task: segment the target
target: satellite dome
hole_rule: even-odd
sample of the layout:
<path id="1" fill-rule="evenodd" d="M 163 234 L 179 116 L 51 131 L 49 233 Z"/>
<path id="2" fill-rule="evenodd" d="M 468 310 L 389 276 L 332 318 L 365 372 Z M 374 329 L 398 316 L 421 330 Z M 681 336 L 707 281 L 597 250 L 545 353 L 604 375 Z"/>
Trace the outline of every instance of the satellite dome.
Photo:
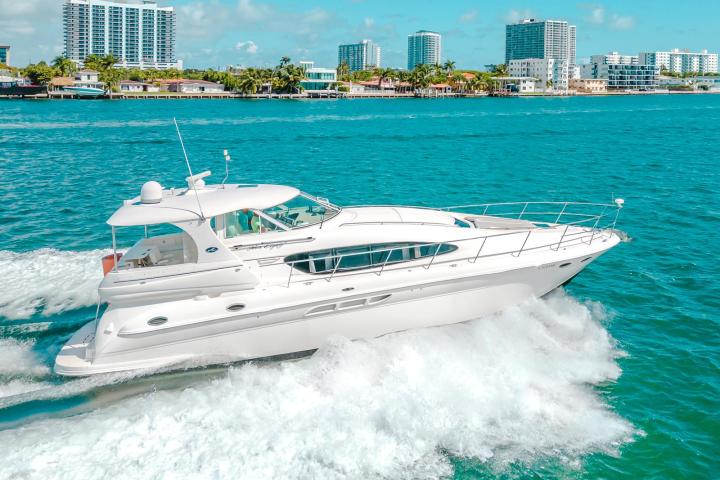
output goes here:
<path id="1" fill-rule="evenodd" d="M 141 189 L 140 199 L 142 204 L 153 204 L 160 203 L 162 199 L 162 186 L 158 182 L 154 181 L 149 181 L 144 183 Z"/>

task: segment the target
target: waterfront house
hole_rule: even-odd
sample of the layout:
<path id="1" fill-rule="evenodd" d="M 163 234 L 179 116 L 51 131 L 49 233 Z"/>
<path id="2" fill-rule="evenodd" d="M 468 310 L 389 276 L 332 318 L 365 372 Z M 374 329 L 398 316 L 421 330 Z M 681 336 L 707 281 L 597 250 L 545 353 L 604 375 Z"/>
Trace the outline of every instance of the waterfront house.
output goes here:
<path id="1" fill-rule="evenodd" d="M 607 91 L 607 80 L 603 79 L 589 79 L 571 79 L 569 82 L 569 88 L 577 92 L 584 93 L 603 93 Z"/>
<path id="2" fill-rule="evenodd" d="M 50 91 L 54 91 L 61 90 L 65 87 L 72 87 L 74 83 L 74 78 L 70 77 L 53 77 L 48 86 Z"/>
<path id="3" fill-rule="evenodd" d="M 714 92 L 720 92 L 720 77 L 716 76 L 696 76 L 680 78 L 671 76 L 660 76 L 658 80 L 658 87 L 662 89 L 667 89 L 673 91 L 698 91 L 698 90 Z"/>
<path id="4" fill-rule="evenodd" d="M 432 84 L 431 87 L 435 92 L 435 93 L 440 95 L 444 95 L 452 93 L 452 87 L 450 84 L 444 83 L 440 83 L 438 84 Z"/>
<path id="5" fill-rule="evenodd" d="M 380 83 L 378 77 L 374 77 L 373 79 L 366 81 L 356 82 L 364 87 L 366 91 L 377 91 L 382 90 L 391 93 L 395 90 L 395 84 L 390 80 L 386 80 Z"/>
<path id="6" fill-rule="evenodd" d="M 337 82 L 337 73 L 335 69 L 321 68 L 314 67 L 313 62 L 301 62 L 301 65 L 305 71 L 305 78 L 300 82 L 303 89 L 308 92 L 319 91 L 324 91 L 335 90 Z"/>
<path id="7" fill-rule="evenodd" d="M 92 70 L 88 69 L 84 69 L 75 73 L 74 78 L 75 82 L 86 83 L 99 83 L 99 72 Z"/>
<path id="8" fill-rule="evenodd" d="M 224 84 L 202 80 L 180 79 L 166 79 L 159 82 L 166 86 L 167 91 L 178 93 L 222 93 L 226 90 Z"/>
<path id="9" fill-rule="evenodd" d="M 120 92 L 127 93 L 153 92 L 157 92 L 160 90 L 158 86 L 150 83 L 146 83 L 130 80 L 121 80 L 119 83 Z"/>
<path id="10" fill-rule="evenodd" d="M 346 93 L 355 94 L 361 94 L 366 92 L 365 86 L 359 83 L 353 82 L 348 82 L 340 81 L 337 83 L 339 87 L 340 86 L 346 87 L 347 91 Z"/>
<path id="11" fill-rule="evenodd" d="M 500 91 L 508 93 L 535 93 L 536 88 L 537 79 L 533 77 L 526 77 L 522 76 L 518 77 L 508 76 L 506 77 L 495 77 L 494 79 L 497 89 Z"/>
<path id="12" fill-rule="evenodd" d="M 84 69 L 75 73 L 74 78 L 72 84 L 73 87 L 105 89 L 105 84 L 99 80 L 99 72 L 94 70 Z"/>

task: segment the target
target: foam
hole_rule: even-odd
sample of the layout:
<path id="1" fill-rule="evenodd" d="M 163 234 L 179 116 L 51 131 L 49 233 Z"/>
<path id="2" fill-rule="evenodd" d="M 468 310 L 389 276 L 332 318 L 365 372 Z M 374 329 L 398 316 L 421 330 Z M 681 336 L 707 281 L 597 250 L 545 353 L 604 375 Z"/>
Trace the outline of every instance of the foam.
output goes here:
<path id="1" fill-rule="evenodd" d="M 637 433 L 629 423 L 611 411 L 590 385 L 615 380 L 621 373 L 615 361 L 620 353 L 600 321 L 606 321 L 600 308 L 586 306 L 560 293 L 547 300 L 537 300 L 494 316 L 459 325 L 401 333 L 369 341 L 352 342 L 340 337 L 333 338 L 311 358 L 291 362 L 245 365 L 230 369 L 223 378 L 201 382 L 180 390 L 152 392 L 73 417 L 39 420 L 18 429 L 0 432 L 0 444 L 13 444 L 0 465 L 0 477 L 57 478 L 107 477 L 112 478 L 430 478 L 453 473 L 447 454 L 478 459 L 500 470 L 512 462 L 559 458 L 571 465 L 581 465 L 583 455 L 595 452 L 614 454 Z"/>
<path id="2" fill-rule="evenodd" d="M 51 372 L 32 351 L 34 344 L 29 341 L 21 341 L 13 339 L 0 339 L 0 399 L 30 392 L 47 387 L 49 384 L 43 381 L 38 381 L 38 378 L 46 377 Z"/>
<path id="3" fill-rule="evenodd" d="M 51 384 L 46 382 L 28 381 L 18 379 L 14 379 L 0 383 L 0 398 L 4 398 L 16 396 L 39 390 L 44 388 L 48 388 Z"/>
<path id="4" fill-rule="evenodd" d="M 97 288 L 102 276 L 101 257 L 109 253 L 109 250 L 73 251 L 60 251 L 46 248 L 22 253 L 7 251 L 0 251 L 0 316 L 12 320 L 28 318 L 39 312 L 46 316 L 74 309 L 93 305 L 98 301 Z"/>

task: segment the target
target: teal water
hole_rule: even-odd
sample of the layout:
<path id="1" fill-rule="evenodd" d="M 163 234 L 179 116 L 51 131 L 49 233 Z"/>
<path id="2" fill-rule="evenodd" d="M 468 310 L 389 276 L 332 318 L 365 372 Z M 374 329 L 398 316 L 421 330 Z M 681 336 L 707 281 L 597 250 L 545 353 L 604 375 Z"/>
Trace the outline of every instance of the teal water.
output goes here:
<path id="1" fill-rule="evenodd" d="M 717 271 L 720 217 L 720 95 L 692 96 L 644 96 L 616 98 L 290 101 L 7 101 L 0 104 L 0 440 L 0 478 L 337 478 L 720 478 L 720 282 Z M 179 119 L 194 169 L 211 169 L 218 181 L 224 172 L 222 149 L 231 150 L 232 181 L 292 184 L 340 204 L 395 203 L 436 206 L 499 201 L 609 201 L 613 194 L 626 200 L 618 225 L 633 238 L 594 263 L 562 293 L 468 324 L 353 343 L 334 337 L 310 359 L 240 366 L 139 379 L 121 375 L 68 381 L 51 374 L 52 358 L 72 332 L 94 315 L 95 289 L 101 275 L 98 259 L 111 244 L 105 219 L 148 178 L 180 186 L 186 174 L 171 118 Z"/>

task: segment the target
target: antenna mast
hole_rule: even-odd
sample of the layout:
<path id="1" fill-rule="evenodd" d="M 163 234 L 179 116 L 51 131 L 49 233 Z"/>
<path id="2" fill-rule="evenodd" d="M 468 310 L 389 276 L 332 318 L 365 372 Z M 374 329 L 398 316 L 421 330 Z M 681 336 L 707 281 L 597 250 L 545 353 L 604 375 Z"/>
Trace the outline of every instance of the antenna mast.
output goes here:
<path id="1" fill-rule="evenodd" d="M 226 173 L 225 177 L 222 182 L 222 184 L 223 188 L 229 176 L 229 162 L 231 158 L 226 148 L 223 152 L 225 161 L 225 165 Z"/>
<path id="2" fill-rule="evenodd" d="M 186 150 L 185 148 L 183 139 L 177 122 L 175 117 L 173 117 L 173 121 L 177 132 L 184 156 L 185 161 L 189 174 L 193 189 L 195 193 L 200 213 L 201 218 L 204 222 L 205 219 L 200 200 L 195 182 Z"/>

